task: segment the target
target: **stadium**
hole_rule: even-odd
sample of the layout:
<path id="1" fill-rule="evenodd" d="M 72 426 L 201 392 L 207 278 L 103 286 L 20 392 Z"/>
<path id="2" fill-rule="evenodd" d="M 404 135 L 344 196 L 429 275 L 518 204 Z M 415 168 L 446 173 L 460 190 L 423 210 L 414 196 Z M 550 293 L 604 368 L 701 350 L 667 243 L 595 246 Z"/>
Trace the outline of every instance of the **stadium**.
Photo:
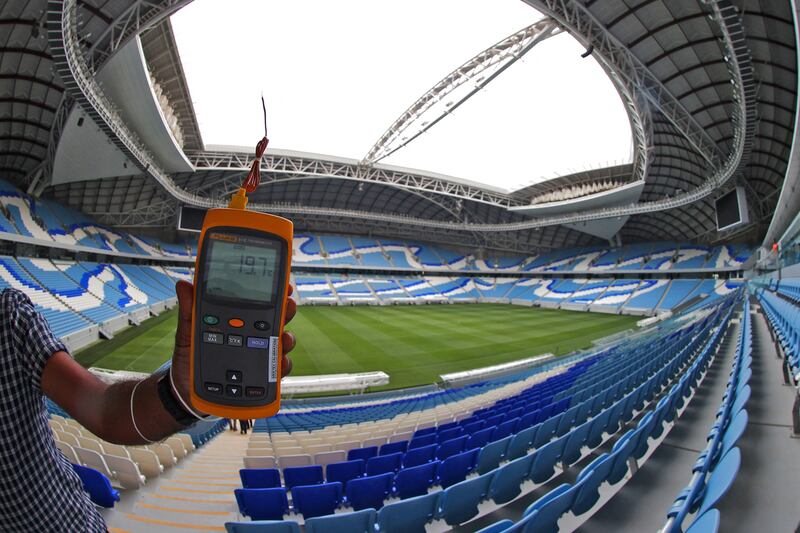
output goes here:
<path id="1" fill-rule="evenodd" d="M 79 363 L 107 383 L 144 378 L 171 360 L 178 320 L 175 283 L 194 278 L 200 231 L 208 209 L 226 207 L 255 163 L 261 175 L 247 208 L 293 221 L 290 282 L 299 311 L 287 327 L 297 338 L 290 375 L 282 379 L 280 413 L 254 421 L 251 433 L 229 429 L 229 420 L 210 417 L 160 442 L 134 446 L 114 444 L 95 435 L 53 400 L 45 400 L 51 438 L 113 533 L 154 531 L 307 532 L 787 532 L 800 530 L 800 154 L 797 124 L 800 29 L 796 2 L 784 0 L 537 0 L 429 5 L 392 9 L 395 25 L 377 27 L 390 3 L 348 2 L 364 12 L 347 15 L 334 3 L 299 2 L 296 15 L 276 18 L 271 31 L 303 36 L 312 56 L 345 58 L 354 48 L 395 58 L 381 40 L 358 42 L 342 53 L 325 49 L 352 37 L 345 18 L 372 36 L 402 30 L 408 66 L 385 60 L 329 72 L 325 64 L 302 65 L 303 42 L 257 54 L 224 30 L 247 10 L 274 9 L 276 3 L 173 0 L 4 0 L 0 8 L 0 287 L 22 290 Z M 314 101 L 283 111 L 272 87 L 321 99 L 341 84 L 365 105 L 335 104 L 338 119 L 325 119 Z M 531 92 L 549 84 L 579 97 L 572 114 L 619 110 L 615 123 L 586 116 L 579 125 L 544 117 L 571 112 Z M 493 102 L 495 124 L 509 124 L 508 138 L 484 133 L 471 112 L 490 95 L 515 94 Z M 250 140 L 264 136 L 258 91 L 265 91 L 269 132 L 277 143 L 256 160 Z M 353 149 L 296 142 L 287 125 L 295 121 L 300 135 L 358 140 Z M 250 70 L 280 73 L 249 93 L 234 92 L 255 75 Z M 625 130 L 620 152 L 607 147 L 614 123 Z M 220 115 L 245 131 L 245 141 L 217 126 Z M 396 98 L 394 86 L 418 74 L 423 80 Z M 593 69 L 600 82 L 572 76 L 570 68 Z M 263 20 L 238 21 L 243 40 Z M 572 132 L 568 138 L 537 148 L 559 129 Z M 557 166 L 533 171 L 535 160 L 549 155 Z M 334 34 L 316 42 L 310 35 L 325 25 Z M 548 57 L 560 71 L 543 72 Z"/>

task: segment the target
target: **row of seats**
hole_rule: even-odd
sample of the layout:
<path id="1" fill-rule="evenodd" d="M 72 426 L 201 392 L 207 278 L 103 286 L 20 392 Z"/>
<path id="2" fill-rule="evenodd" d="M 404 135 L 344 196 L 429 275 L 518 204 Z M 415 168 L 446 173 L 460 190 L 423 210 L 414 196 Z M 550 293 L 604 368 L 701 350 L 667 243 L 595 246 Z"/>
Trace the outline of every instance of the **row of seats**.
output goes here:
<path id="1" fill-rule="evenodd" d="M 773 333 L 784 353 L 787 373 L 794 377 L 795 384 L 800 383 L 800 304 L 796 304 L 779 296 L 767 289 L 762 289 L 757 292 L 759 301 Z"/>
<path id="2" fill-rule="evenodd" d="M 705 525 L 703 531 L 716 531 L 720 520 L 719 512 L 713 508 L 725 494 L 734 482 L 741 460 L 740 450 L 735 445 L 744 432 L 748 422 L 748 415 L 745 406 L 749 399 L 751 390 L 748 383 L 752 373 L 750 366 L 752 362 L 752 324 L 749 301 L 744 301 L 740 333 L 737 341 L 736 354 L 724 397 L 715 421 L 707 437 L 707 446 L 700 454 L 693 468 L 693 476 L 689 484 L 680 493 L 668 514 L 668 522 L 662 530 L 665 533 L 683 533 L 682 524 L 693 514 L 695 521 Z"/>
<path id="3" fill-rule="evenodd" d="M 476 478 L 487 487 L 495 487 L 486 493 L 497 503 L 505 503 L 519 495 L 521 484 L 531 472 L 534 482 L 544 482 L 555 474 L 556 464 L 572 464 L 585 455 L 582 450 L 585 446 L 594 447 L 602 443 L 604 433 L 613 434 L 656 394 L 665 381 L 678 374 L 711 334 L 705 354 L 718 342 L 718 333 L 712 333 L 712 326 L 718 325 L 721 316 L 718 312 L 676 333 L 671 345 L 665 345 L 662 339 L 645 343 L 637 353 L 624 352 L 605 358 L 595 366 L 599 373 L 623 385 L 619 388 L 609 388 L 536 425 L 489 444 L 477 451 L 476 468 L 479 476 L 463 483 L 477 483 Z M 305 488 L 301 492 L 318 497 L 323 509 L 330 509 L 340 492 L 331 483 Z M 415 526 L 408 526 L 408 516 L 416 516 L 423 524 L 434 516 L 435 512 L 424 518 L 418 513 L 399 513 L 396 524 L 404 524 L 412 530 L 420 530 L 420 522 Z M 638 444 L 643 436 L 645 441 L 652 433 L 651 416 L 636 434 Z M 457 488 L 457 484 L 416 498 L 437 497 L 447 498 L 447 493 Z M 414 498 L 400 502 L 390 503 L 379 512 L 410 502 Z M 451 505 L 461 505 L 465 498 L 453 496 Z M 476 515 L 478 501 L 474 501 L 475 511 L 465 521 Z M 627 465 L 627 455 L 620 465 Z M 662 407 L 659 416 L 667 409 Z M 536 451 L 528 455 L 532 447 Z"/>

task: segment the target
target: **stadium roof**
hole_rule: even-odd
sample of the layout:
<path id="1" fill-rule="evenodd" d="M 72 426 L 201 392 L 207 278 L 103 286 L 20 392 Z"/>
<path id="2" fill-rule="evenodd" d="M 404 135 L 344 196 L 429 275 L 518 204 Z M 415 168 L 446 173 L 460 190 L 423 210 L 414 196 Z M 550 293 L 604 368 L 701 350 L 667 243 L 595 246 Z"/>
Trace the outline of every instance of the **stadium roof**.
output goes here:
<path id="1" fill-rule="evenodd" d="M 740 238 L 761 239 L 774 212 L 792 208 L 790 202 L 778 202 L 794 139 L 797 92 L 796 28 L 791 2 L 749 2 L 741 12 L 729 1 L 656 0 L 631 7 L 619 2 L 528 0 L 591 51 L 612 79 L 629 113 L 636 151 L 627 181 L 643 179 L 645 183 L 638 203 L 534 220 L 508 211 L 508 206 L 528 204 L 538 191 L 526 189 L 510 196 L 426 174 L 403 173 L 377 164 L 368 168 L 307 156 L 272 155 L 263 162 L 267 185 L 257 192 L 254 202 L 294 218 L 303 229 L 371 232 L 391 236 L 423 235 L 434 241 L 509 249 L 584 245 L 599 242 L 597 237 L 572 228 L 581 223 L 618 220 L 622 242 L 660 239 L 713 241 L 737 236 L 716 233 L 712 199 L 736 183 L 746 188 L 754 222 Z M 196 150 L 203 147 L 177 53 L 148 54 L 147 37 L 152 33 L 168 51 L 174 44 L 168 25 L 159 22 L 189 1 L 40 1 L 6 4 L 0 10 L 0 42 L 3 58 L 0 68 L 0 166 L 14 182 L 78 206 L 108 223 L 167 226 L 173 223 L 179 200 L 211 205 L 241 177 L 247 157 Z M 195 173 L 163 173 L 145 148 L 148 140 L 129 135 L 112 120 L 89 73 L 95 72 L 146 26 L 158 28 L 144 33 L 143 47 L 153 79 L 166 80 L 164 94 L 183 130 L 188 160 L 199 169 Z M 48 186 L 53 158 L 68 111 L 76 101 L 134 167 L 133 175 Z M 571 184 L 593 179 L 607 180 L 610 172 L 601 169 L 562 180 Z M 185 184 L 203 195 L 186 194 Z M 84 60 L 74 53 L 78 45 Z"/>

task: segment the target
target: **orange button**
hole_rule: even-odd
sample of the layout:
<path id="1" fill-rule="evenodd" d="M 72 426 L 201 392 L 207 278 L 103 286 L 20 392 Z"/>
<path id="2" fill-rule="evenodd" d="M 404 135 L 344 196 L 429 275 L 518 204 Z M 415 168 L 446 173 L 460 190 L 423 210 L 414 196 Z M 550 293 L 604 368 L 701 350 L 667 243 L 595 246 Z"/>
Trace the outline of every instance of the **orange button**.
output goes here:
<path id="1" fill-rule="evenodd" d="M 240 328 L 244 326 L 244 321 L 240 319 L 236 318 L 232 318 L 234 319 L 229 319 L 228 324 L 232 327 L 236 328 Z"/>

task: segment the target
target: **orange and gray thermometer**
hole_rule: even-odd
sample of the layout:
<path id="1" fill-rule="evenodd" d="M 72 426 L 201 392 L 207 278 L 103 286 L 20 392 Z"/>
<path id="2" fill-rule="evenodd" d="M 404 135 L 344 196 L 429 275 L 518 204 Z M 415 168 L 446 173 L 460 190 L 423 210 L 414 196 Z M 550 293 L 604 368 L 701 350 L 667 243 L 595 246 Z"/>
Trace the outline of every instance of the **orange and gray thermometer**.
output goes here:
<path id="1" fill-rule="evenodd" d="M 190 396 L 192 405 L 202 412 L 222 417 L 248 419 L 272 416 L 278 412 L 280 405 L 280 382 L 282 353 L 281 338 L 285 322 L 285 305 L 288 297 L 293 228 L 292 222 L 281 217 L 242 209 L 223 208 L 208 210 L 199 240 L 194 279 L 195 298 L 192 319 L 191 373 L 193 380 Z"/>

